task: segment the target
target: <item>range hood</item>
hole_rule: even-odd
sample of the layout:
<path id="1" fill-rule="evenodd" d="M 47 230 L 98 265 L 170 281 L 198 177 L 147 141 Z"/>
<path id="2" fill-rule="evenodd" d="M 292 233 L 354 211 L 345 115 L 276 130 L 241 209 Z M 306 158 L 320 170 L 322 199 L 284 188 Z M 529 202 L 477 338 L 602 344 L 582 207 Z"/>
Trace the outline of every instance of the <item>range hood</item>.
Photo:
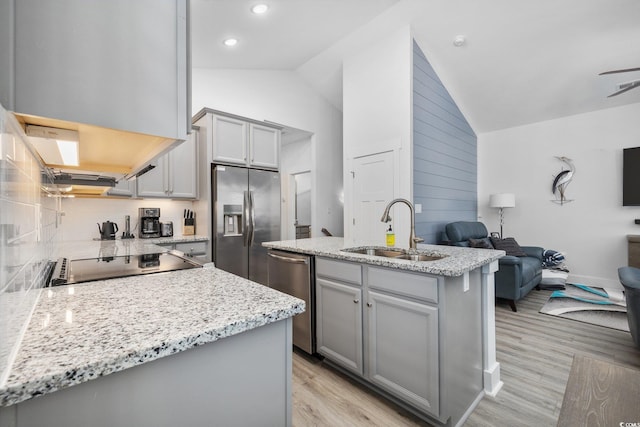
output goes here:
<path id="1" fill-rule="evenodd" d="M 93 187 L 92 191 L 74 191 L 80 195 L 99 195 L 122 179 L 131 179 L 153 168 L 151 162 L 183 141 L 163 137 L 123 131 L 85 124 L 14 113 L 17 120 L 21 125 L 34 149 L 41 158 L 46 167 L 50 169 L 56 179 L 56 184 L 81 188 Z M 77 140 L 77 162 L 66 162 L 56 144 L 56 139 Z"/>

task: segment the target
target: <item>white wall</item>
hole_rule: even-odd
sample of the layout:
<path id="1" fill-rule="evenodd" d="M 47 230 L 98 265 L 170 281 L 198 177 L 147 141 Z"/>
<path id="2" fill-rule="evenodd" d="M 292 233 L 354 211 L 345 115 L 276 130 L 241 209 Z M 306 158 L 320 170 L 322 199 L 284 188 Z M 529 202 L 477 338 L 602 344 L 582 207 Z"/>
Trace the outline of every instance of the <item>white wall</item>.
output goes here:
<path id="1" fill-rule="evenodd" d="M 410 26 L 405 26 L 389 34 L 345 59 L 343 73 L 344 152 L 345 212 L 345 239 L 351 241 L 353 237 L 351 228 L 353 217 L 351 165 L 355 157 L 390 151 L 394 151 L 395 167 L 394 179 L 395 197 L 412 198 L 412 39 Z M 396 241 L 400 243 L 405 241 L 409 235 L 409 211 L 402 205 L 394 216 Z M 379 230 L 370 230 L 373 236 L 379 236 L 379 243 L 384 244 L 384 226 Z"/>
<path id="2" fill-rule="evenodd" d="M 182 219 L 184 209 L 192 209 L 192 201 L 185 201 L 157 199 L 74 198 L 73 199 L 63 199 L 62 206 L 63 212 L 61 233 L 63 241 L 78 240 L 91 240 L 100 236 L 97 223 L 101 224 L 108 220 L 117 224 L 119 228 L 117 236 L 121 236 L 125 229 L 125 215 L 130 215 L 132 233 L 138 238 L 138 230 L 132 232 L 139 222 L 138 208 L 143 207 L 160 208 L 160 222 L 173 221 L 174 236 L 182 236 Z M 196 218 L 196 234 L 200 235 L 197 222 L 199 218 Z"/>
<path id="3" fill-rule="evenodd" d="M 618 286 L 617 268 L 627 264 L 626 234 L 640 234 L 640 226 L 634 224 L 634 218 L 640 218 L 640 207 L 622 207 L 622 148 L 640 146 L 640 104 L 599 111 L 478 135 L 479 214 L 490 230 L 498 230 L 497 211 L 487 206 L 490 193 L 513 192 L 516 196 L 516 208 L 505 210 L 505 235 L 514 236 L 521 245 L 535 245 L 566 252 L 566 263 L 572 272 L 568 280 L 584 284 Z M 565 156 L 573 159 L 576 169 L 573 180 L 567 188 L 565 197 L 576 200 L 562 206 L 551 202 L 554 198 L 551 192 L 553 178 L 561 169 L 562 163 L 553 156 Z"/>
<path id="4" fill-rule="evenodd" d="M 307 85 L 296 72 L 288 71 L 260 70 L 227 70 L 194 68 L 192 72 L 193 108 L 194 113 L 206 107 L 259 120 L 268 120 L 313 133 L 312 144 L 312 180 L 314 184 L 314 195 L 312 221 L 312 232 L 314 236 L 321 236 L 321 228 L 326 228 L 336 235 L 343 235 L 342 179 L 342 113 Z"/>

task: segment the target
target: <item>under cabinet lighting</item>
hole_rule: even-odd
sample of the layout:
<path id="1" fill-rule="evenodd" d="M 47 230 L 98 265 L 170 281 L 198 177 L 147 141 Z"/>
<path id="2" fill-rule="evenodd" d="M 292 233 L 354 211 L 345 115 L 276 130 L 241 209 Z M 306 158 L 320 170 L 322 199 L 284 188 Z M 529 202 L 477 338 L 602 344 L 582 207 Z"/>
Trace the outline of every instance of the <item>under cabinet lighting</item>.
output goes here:
<path id="1" fill-rule="evenodd" d="M 56 140 L 59 152 L 62 159 L 63 165 L 68 166 L 79 166 L 78 147 L 78 141 L 60 140 Z"/>
<path id="2" fill-rule="evenodd" d="M 38 152 L 40 156 L 46 164 L 70 166 L 79 166 L 79 151 L 78 144 L 79 138 L 78 131 L 70 129 L 64 129 L 33 125 L 27 125 L 25 131 L 31 142 Z"/>

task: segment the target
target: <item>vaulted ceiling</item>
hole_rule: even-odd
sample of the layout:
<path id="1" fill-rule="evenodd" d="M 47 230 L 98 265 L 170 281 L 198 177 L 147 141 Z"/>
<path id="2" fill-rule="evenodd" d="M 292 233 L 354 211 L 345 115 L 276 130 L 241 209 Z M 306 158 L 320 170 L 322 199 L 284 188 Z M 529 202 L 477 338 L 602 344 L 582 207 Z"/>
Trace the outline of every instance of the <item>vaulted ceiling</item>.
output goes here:
<path id="1" fill-rule="evenodd" d="M 602 76 L 597 75 L 606 70 L 640 67 L 640 2 L 636 0 L 541 0 L 526 2 L 501 0 L 263 0 L 271 9 L 264 15 L 253 15 L 249 9 L 258 0 L 192 0 L 193 67 L 201 68 L 293 70 L 297 72 L 339 109 L 342 104 L 342 59 L 367 44 L 404 25 L 411 25 L 416 40 L 474 129 L 479 133 L 640 102 L 640 88 L 609 98 L 619 83 L 640 79 L 640 71 Z M 230 35 L 240 40 L 234 49 L 227 49 L 221 41 Z M 465 36 L 465 43 L 457 48 L 452 42 L 457 35 Z"/>

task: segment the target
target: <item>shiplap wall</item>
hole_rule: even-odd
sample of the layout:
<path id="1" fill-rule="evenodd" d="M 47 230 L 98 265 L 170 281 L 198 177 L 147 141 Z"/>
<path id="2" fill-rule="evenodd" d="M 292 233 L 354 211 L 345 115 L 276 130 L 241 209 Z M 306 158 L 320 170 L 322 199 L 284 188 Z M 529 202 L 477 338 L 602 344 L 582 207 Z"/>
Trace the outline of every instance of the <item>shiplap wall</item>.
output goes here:
<path id="1" fill-rule="evenodd" d="M 439 243 L 445 225 L 450 222 L 464 220 L 473 221 L 477 220 L 477 137 L 429 63 L 423 52 L 414 41 L 413 46 L 413 200 L 415 204 L 422 204 L 422 213 L 416 215 L 416 234 L 425 239 L 425 243 Z"/>

